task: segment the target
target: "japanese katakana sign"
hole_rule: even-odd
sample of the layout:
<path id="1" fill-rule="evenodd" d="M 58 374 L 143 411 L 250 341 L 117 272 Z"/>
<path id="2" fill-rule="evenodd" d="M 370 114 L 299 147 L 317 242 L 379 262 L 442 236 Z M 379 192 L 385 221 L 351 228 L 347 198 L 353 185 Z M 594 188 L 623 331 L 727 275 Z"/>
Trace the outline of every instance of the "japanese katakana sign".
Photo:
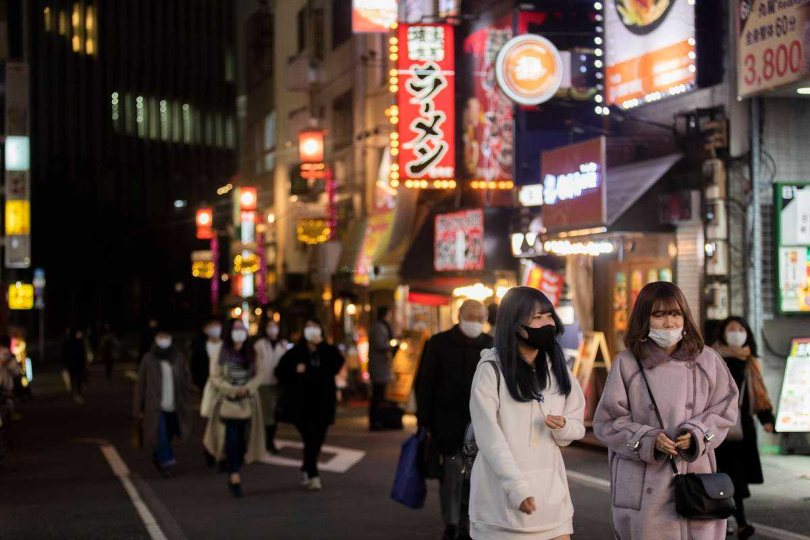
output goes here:
<path id="1" fill-rule="evenodd" d="M 400 52 L 397 65 L 400 83 L 397 98 L 399 113 L 398 131 L 401 150 L 398 155 L 398 168 L 402 181 L 415 180 L 455 180 L 455 113 L 454 108 L 455 86 L 455 73 L 453 27 L 449 25 L 419 24 L 401 24 L 398 29 Z"/>

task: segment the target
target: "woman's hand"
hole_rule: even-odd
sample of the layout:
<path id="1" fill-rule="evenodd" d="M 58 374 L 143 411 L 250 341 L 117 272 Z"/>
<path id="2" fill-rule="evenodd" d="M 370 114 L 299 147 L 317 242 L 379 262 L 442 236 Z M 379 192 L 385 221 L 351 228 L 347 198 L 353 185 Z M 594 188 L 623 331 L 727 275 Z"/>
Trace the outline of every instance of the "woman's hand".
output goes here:
<path id="1" fill-rule="evenodd" d="M 676 443 L 677 448 L 684 450 L 688 450 L 692 444 L 692 434 L 687 432 L 679 436 Z"/>
<path id="2" fill-rule="evenodd" d="M 236 397 L 240 399 L 246 397 L 249 393 L 247 388 L 243 386 L 241 386 L 236 389 Z"/>
<path id="3" fill-rule="evenodd" d="M 299 374 L 304 374 L 306 371 L 306 364 L 302 363 L 298 363 L 296 367 L 296 372 Z"/>
<path id="4" fill-rule="evenodd" d="M 534 497 L 527 497 L 521 504 L 519 508 L 520 511 L 528 515 L 530 515 L 536 511 L 536 506 L 534 501 Z"/>
<path id="5" fill-rule="evenodd" d="M 763 429 L 768 433 L 774 433 L 775 429 L 774 424 L 772 423 L 767 423 L 763 425 Z"/>
<path id="6" fill-rule="evenodd" d="M 562 429 L 566 424 L 566 420 L 564 416 L 547 415 L 545 420 L 545 424 L 550 428 L 554 430 Z"/>
<path id="7" fill-rule="evenodd" d="M 663 453 L 674 456 L 677 456 L 678 453 L 677 448 L 678 448 L 675 442 L 668 438 L 667 434 L 662 432 L 656 439 L 655 444 L 655 449 Z"/>

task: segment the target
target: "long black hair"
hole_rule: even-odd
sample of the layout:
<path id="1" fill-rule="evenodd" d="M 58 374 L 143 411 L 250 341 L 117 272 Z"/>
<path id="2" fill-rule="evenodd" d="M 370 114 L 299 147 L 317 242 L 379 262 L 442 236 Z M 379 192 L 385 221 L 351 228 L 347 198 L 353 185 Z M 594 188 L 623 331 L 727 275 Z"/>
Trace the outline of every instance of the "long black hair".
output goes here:
<path id="1" fill-rule="evenodd" d="M 737 316 L 731 316 L 726 319 L 720 324 L 719 329 L 718 341 L 724 345 L 728 346 L 725 335 L 727 328 L 731 322 L 738 322 L 744 329 L 747 335 L 746 341 L 743 347 L 749 347 L 753 357 L 758 357 L 758 349 L 755 337 L 748 323 L 744 318 Z"/>
<path id="2" fill-rule="evenodd" d="M 252 341 L 249 336 L 243 344 L 241 349 L 237 351 L 231 333 L 237 323 L 242 324 L 246 332 L 249 333 L 248 328 L 241 319 L 235 318 L 228 321 L 226 328 L 222 337 L 224 342 L 224 346 L 235 354 L 241 357 L 252 365 L 255 361 L 255 352 Z M 225 355 L 221 355 L 220 363 L 225 362 Z"/>
<path id="3" fill-rule="evenodd" d="M 528 287 L 514 287 L 507 292 L 498 308 L 496 325 L 495 346 L 498 353 L 507 388 L 512 398 L 519 402 L 527 402 L 540 398 L 549 383 L 549 370 L 547 364 L 542 357 L 542 352 L 538 356 L 533 371 L 531 366 L 521 358 L 518 346 L 517 332 L 524 325 L 528 325 L 539 306 L 539 311 L 551 314 L 555 324 L 555 332 L 558 337 L 564 330 L 562 323 L 548 298 L 539 290 Z M 571 391 L 571 383 L 561 346 L 555 339 L 553 349 L 549 353 L 551 364 L 551 370 L 557 382 L 560 393 L 567 397 Z"/>

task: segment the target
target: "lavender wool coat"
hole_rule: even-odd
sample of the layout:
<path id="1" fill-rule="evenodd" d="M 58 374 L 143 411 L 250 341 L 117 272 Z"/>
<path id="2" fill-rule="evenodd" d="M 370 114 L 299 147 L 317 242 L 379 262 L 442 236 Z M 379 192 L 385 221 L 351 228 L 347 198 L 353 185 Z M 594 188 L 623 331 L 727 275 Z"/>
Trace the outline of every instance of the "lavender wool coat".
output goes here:
<path id="1" fill-rule="evenodd" d="M 593 427 L 596 437 L 608 446 L 611 477 L 612 508 L 615 540 L 723 540 L 726 536 L 726 520 L 697 521 L 684 519 L 676 513 L 673 474 L 664 454 L 655 450 L 654 440 L 662 432 L 635 358 L 630 351 L 624 351 L 616 357 L 595 415 Z M 679 434 L 691 433 L 693 444 L 689 450 L 681 452 L 676 461 L 680 473 L 709 473 L 717 471 L 714 450 L 725 439 L 728 429 L 736 423 L 738 390 L 722 358 L 708 346 L 692 359 L 678 350 L 670 357 L 651 344 L 643 364 L 670 440 L 675 440 Z"/>

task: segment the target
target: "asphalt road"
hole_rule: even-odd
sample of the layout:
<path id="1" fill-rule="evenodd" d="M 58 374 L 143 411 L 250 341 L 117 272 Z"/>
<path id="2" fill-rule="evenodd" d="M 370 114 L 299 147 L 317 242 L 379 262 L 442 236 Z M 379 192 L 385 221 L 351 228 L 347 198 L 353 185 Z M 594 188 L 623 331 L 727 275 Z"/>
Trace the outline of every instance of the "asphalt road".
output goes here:
<path id="1" fill-rule="evenodd" d="M 313 494 L 299 488 L 296 467 L 260 463 L 247 466 L 242 473 L 246 498 L 235 500 L 228 494 L 225 475 L 206 468 L 200 443 L 204 422 L 197 422 L 194 442 L 176 446 L 178 465 L 174 479 L 160 479 L 147 454 L 130 448 L 130 406 L 132 382 L 121 368 L 111 383 L 104 381 L 99 370 L 92 370 L 85 405 L 72 403 L 56 373 L 39 375 L 34 400 L 18 407 L 19 419 L 13 424 L 15 448 L 19 463 L 10 457 L 0 473 L 0 539 L 246 539 L 251 538 L 304 539 L 438 539 L 442 530 L 435 482 L 431 482 L 426 508 L 414 512 L 390 500 L 389 494 L 401 444 L 408 432 L 368 433 L 362 410 L 344 410 L 328 437 L 327 444 L 364 453 L 360 460 L 356 452 L 330 451 L 324 456 L 338 470 L 350 466 L 345 472 L 322 472 L 325 490 Z M 611 535 L 610 501 L 607 486 L 607 460 L 605 451 L 581 446 L 564 450 L 575 509 L 575 539 L 609 539 Z M 810 536 L 810 504 L 787 493 L 757 497 L 747 504 L 752 521 Z M 293 429 L 283 427 L 279 438 L 291 442 L 299 440 Z M 754 538 L 808 539 L 774 532 Z M 296 458 L 299 450 L 286 447 L 281 457 Z"/>

